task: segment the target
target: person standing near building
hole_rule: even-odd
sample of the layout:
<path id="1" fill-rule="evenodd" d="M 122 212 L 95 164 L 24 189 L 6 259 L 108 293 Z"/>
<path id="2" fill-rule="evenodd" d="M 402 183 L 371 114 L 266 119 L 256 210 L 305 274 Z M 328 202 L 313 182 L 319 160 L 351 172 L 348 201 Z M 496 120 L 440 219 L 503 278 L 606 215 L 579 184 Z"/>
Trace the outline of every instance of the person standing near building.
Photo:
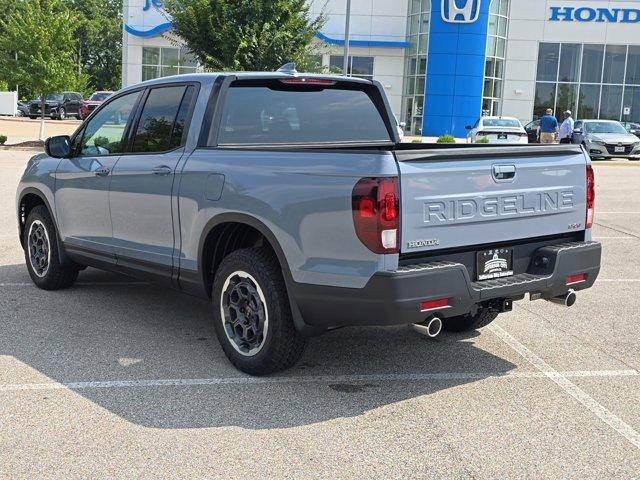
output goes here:
<path id="1" fill-rule="evenodd" d="M 560 127 L 559 134 L 560 143 L 572 143 L 572 138 L 574 127 L 574 121 L 572 117 L 572 111 L 566 110 L 563 115 L 564 120 Z"/>
<path id="2" fill-rule="evenodd" d="M 557 120 L 553 115 L 553 110 L 550 108 L 546 110 L 546 114 L 540 119 L 540 125 L 538 133 L 539 139 L 541 143 L 550 144 L 555 142 L 556 138 L 556 134 L 558 131 L 558 124 Z"/>

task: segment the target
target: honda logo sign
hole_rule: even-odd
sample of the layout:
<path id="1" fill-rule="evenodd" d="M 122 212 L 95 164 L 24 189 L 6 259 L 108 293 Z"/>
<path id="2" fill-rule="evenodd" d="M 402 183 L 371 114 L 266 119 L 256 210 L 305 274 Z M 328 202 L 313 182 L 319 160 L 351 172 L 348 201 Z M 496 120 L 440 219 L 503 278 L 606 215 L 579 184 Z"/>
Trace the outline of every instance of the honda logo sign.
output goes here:
<path id="1" fill-rule="evenodd" d="M 441 14 L 443 22 L 465 24 L 477 22 L 480 14 L 480 6 L 481 0 L 441 0 Z M 460 7 L 461 3 L 465 6 Z"/>

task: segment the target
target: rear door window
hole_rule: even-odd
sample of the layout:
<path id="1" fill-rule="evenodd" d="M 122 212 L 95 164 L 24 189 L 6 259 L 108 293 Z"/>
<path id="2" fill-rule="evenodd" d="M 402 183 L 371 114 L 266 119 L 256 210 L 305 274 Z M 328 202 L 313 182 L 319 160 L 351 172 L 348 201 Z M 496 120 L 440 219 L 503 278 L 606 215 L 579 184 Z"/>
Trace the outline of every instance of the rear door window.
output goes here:
<path id="1" fill-rule="evenodd" d="M 369 94 L 356 86 L 341 87 L 339 82 L 323 86 L 313 85 L 288 85 L 278 80 L 263 82 L 259 85 L 254 82 L 236 82 L 229 88 L 223 109 L 218 136 L 218 145 L 253 145 L 351 143 L 390 142 L 390 136 L 384 121 Z"/>
<path id="2" fill-rule="evenodd" d="M 192 86 L 179 85 L 175 86 L 153 88 L 149 93 L 139 119 L 132 147 L 132 152 L 164 152 L 179 147 L 182 143 L 188 111 L 196 88 Z"/>

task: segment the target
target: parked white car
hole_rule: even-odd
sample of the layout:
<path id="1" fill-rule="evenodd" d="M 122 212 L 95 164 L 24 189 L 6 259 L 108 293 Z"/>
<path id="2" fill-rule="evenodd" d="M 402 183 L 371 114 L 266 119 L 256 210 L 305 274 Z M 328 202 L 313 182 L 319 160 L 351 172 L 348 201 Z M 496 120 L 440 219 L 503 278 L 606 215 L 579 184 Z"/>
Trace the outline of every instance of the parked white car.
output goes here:
<path id="1" fill-rule="evenodd" d="M 484 116 L 479 118 L 476 122 L 474 126 L 467 126 L 468 133 L 467 138 L 468 143 L 485 142 L 481 139 L 486 138 L 490 144 L 524 144 L 528 143 L 528 135 L 518 118 L 508 117 Z"/>

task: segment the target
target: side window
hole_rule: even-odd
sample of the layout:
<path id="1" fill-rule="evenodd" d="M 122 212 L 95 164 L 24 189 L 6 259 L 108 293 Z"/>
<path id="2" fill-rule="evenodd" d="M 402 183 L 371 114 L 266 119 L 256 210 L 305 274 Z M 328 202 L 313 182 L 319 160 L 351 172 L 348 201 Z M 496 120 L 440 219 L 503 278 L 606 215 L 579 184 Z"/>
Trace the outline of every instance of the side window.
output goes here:
<path id="1" fill-rule="evenodd" d="M 141 90 L 117 98 L 106 105 L 93 117 L 85 127 L 79 147 L 80 155 L 110 155 L 122 153 L 124 149 L 123 137 L 127 123 L 136 104 L 141 94 Z"/>
<path id="2" fill-rule="evenodd" d="M 580 121 L 574 123 L 574 129 L 578 129 L 582 128 L 582 122 Z"/>
<path id="3" fill-rule="evenodd" d="M 165 152 L 181 145 L 186 121 L 194 90 L 194 87 L 179 86 L 158 87 L 150 90 L 141 114 L 133 142 L 132 152 Z"/>

